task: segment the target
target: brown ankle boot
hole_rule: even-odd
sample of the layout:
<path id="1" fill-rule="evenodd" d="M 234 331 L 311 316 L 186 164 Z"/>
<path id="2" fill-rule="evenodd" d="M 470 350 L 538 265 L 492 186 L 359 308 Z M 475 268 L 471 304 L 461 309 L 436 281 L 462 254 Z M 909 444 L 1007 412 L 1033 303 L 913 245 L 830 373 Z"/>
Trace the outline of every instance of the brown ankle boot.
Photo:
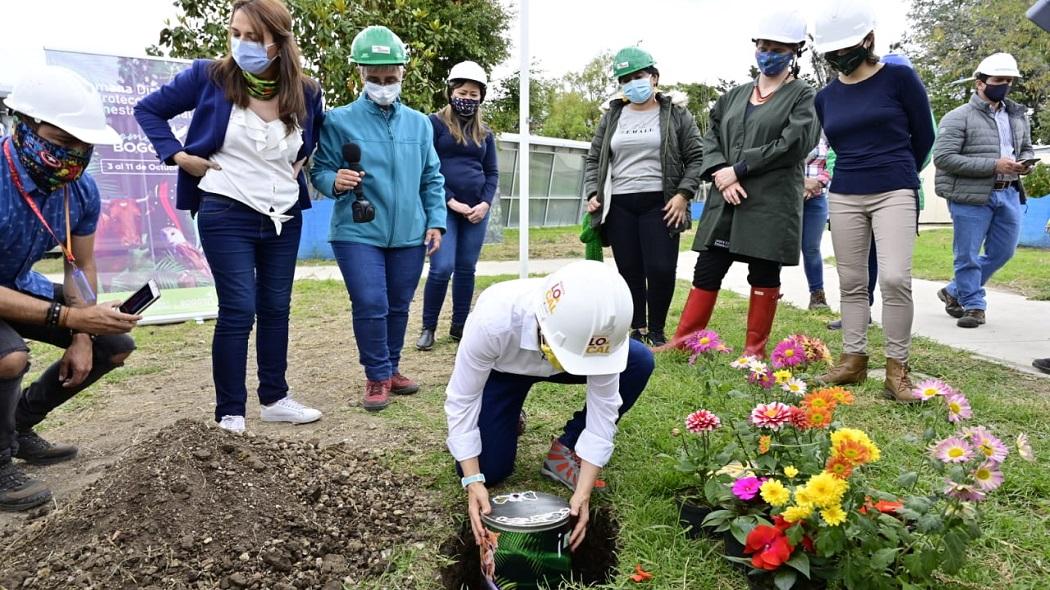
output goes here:
<path id="1" fill-rule="evenodd" d="M 826 374 L 820 375 L 815 378 L 816 382 L 828 385 L 842 385 L 863 383 L 867 378 L 868 356 L 864 354 L 843 353 L 835 364 L 829 370 Z"/>
<path id="2" fill-rule="evenodd" d="M 914 386 L 911 381 L 909 375 L 909 368 L 906 362 L 902 362 L 896 359 L 886 358 L 886 378 L 884 384 L 884 395 L 889 399 L 904 403 L 916 403 L 920 401 L 913 392 Z"/>

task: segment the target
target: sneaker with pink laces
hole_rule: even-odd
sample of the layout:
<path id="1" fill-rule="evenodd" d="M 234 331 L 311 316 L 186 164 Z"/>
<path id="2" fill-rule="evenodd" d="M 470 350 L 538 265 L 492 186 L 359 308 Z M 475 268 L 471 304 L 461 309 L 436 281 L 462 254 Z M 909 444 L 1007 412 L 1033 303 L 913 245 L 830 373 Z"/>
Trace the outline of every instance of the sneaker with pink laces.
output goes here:
<path id="1" fill-rule="evenodd" d="M 561 483 L 571 490 L 575 491 L 581 468 L 581 460 L 577 454 L 555 438 L 540 470 L 541 474 L 556 482 Z M 596 479 L 594 486 L 594 491 L 605 491 L 606 483 L 600 479 Z"/>
<path id="2" fill-rule="evenodd" d="M 390 379 L 379 381 L 367 380 L 366 385 L 363 404 L 362 405 L 367 411 L 379 411 L 390 405 L 390 400 L 389 396 L 391 388 L 391 383 Z"/>

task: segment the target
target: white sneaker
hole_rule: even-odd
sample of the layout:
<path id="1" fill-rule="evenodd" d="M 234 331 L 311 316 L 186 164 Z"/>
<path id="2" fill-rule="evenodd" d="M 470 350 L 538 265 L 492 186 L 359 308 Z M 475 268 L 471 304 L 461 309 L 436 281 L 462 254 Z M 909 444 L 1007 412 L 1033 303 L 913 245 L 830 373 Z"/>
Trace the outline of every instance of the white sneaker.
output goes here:
<path id="1" fill-rule="evenodd" d="M 221 421 L 219 423 L 219 427 L 230 432 L 237 434 L 243 434 L 246 429 L 244 416 L 232 415 L 227 415 L 222 417 Z"/>
<path id="2" fill-rule="evenodd" d="M 289 396 L 288 396 L 268 406 L 262 406 L 260 412 L 261 420 L 265 422 L 289 422 L 295 424 L 304 424 L 314 422 L 318 420 L 322 417 L 322 412 L 318 410 L 306 406 L 296 401 Z"/>

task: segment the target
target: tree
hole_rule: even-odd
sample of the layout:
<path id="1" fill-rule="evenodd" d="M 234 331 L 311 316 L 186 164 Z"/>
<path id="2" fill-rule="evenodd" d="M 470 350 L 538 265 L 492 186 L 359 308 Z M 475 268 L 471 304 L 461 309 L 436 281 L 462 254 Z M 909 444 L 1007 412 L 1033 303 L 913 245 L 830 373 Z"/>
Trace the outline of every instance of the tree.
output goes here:
<path id="1" fill-rule="evenodd" d="M 980 60 L 993 53 L 1002 51 L 1010 53 L 1018 60 L 1022 78 L 1015 83 L 1010 98 L 1032 109 L 1032 139 L 1038 143 L 1050 142 L 1050 59 L 1050 36 L 1026 19 L 1024 14 L 1031 2 L 1027 0 L 912 0 L 911 19 L 915 27 L 900 46 L 911 57 L 927 87 L 935 114 L 938 118 L 968 100 L 974 91 L 974 84 L 968 81 Z"/>
<path id="2" fill-rule="evenodd" d="M 454 2 L 426 0 L 285 0 L 294 18 L 294 35 L 304 55 L 306 72 L 320 81 L 328 106 L 338 106 L 354 100 L 360 82 L 355 68 L 350 62 L 351 41 L 360 30 L 371 24 L 383 24 L 395 32 L 409 47 L 410 60 L 406 68 L 403 96 L 405 103 L 424 112 L 432 112 L 446 103 L 445 90 L 447 73 L 455 63 L 471 59 L 489 70 L 508 56 L 507 30 L 510 16 L 499 0 L 458 0 Z M 153 56 L 166 54 L 180 58 L 216 57 L 226 53 L 229 3 L 206 0 L 172 0 L 181 13 L 160 32 L 158 44 L 148 50 Z"/>
<path id="3" fill-rule="evenodd" d="M 668 91 L 678 91 L 687 95 L 689 100 L 687 108 L 694 117 L 701 133 L 705 135 L 709 127 L 709 111 L 722 92 L 713 86 L 702 83 L 681 83 L 666 87 Z"/>
<path id="4" fill-rule="evenodd" d="M 550 104 L 550 114 L 543 122 L 539 130 L 539 134 L 544 136 L 583 141 L 592 141 L 601 113 L 597 105 L 577 91 L 561 91 L 554 95 Z"/>
<path id="5" fill-rule="evenodd" d="M 519 92 L 520 78 L 516 71 L 515 73 L 497 82 L 491 83 L 485 106 L 484 116 L 487 123 L 495 132 L 519 133 Z M 543 121 L 549 116 L 552 99 L 556 91 L 556 85 L 543 77 L 537 66 L 530 68 L 530 84 L 529 88 L 530 106 L 529 128 L 531 133 L 538 133 Z"/>

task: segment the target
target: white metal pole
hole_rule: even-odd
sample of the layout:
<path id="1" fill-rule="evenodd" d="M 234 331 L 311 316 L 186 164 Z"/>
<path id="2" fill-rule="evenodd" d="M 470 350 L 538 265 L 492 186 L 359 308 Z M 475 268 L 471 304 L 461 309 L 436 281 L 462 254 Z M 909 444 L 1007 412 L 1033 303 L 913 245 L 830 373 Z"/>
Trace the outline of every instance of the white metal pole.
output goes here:
<path id="1" fill-rule="evenodd" d="M 520 49 L 519 92 L 519 157 L 518 175 L 519 193 L 518 197 L 519 207 L 519 278 L 528 278 L 529 240 L 529 215 L 530 139 L 529 118 L 530 107 L 529 78 L 530 59 L 529 46 L 529 0 L 520 0 L 520 28 L 519 37 Z"/>

